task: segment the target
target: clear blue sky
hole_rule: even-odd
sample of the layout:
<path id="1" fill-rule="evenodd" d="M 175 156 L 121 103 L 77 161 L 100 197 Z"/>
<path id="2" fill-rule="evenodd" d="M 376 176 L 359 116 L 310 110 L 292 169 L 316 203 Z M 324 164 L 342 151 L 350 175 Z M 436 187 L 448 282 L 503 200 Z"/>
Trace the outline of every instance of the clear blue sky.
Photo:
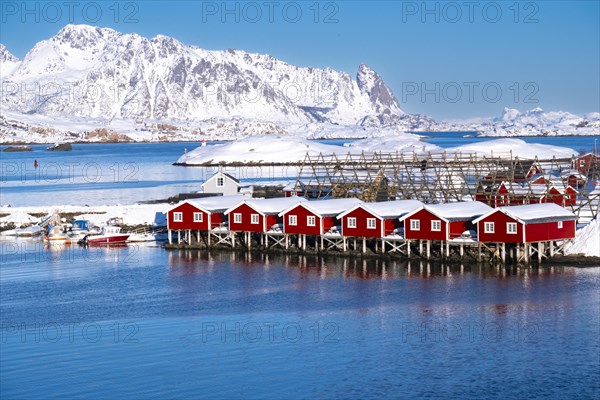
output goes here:
<path id="1" fill-rule="evenodd" d="M 355 75 L 359 64 L 365 62 L 381 74 L 407 112 L 427 114 L 437 119 L 448 119 L 498 115 L 505 105 L 523 110 L 538 107 L 582 113 L 600 111 L 600 1 L 522 1 L 470 2 L 375 1 L 299 2 L 278 1 L 236 2 L 156 1 L 118 2 L 73 2 L 28 2 L 3 0 L 0 41 L 21 59 L 36 42 L 52 36 L 68 23 L 80 23 L 113 28 L 122 32 L 135 32 L 148 37 L 162 34 L 175 37 L 182 42 L 209 49 L 241 49 L 252 52 L 267 53 L 288 62 L 302 66 L 331 67 Z"/>

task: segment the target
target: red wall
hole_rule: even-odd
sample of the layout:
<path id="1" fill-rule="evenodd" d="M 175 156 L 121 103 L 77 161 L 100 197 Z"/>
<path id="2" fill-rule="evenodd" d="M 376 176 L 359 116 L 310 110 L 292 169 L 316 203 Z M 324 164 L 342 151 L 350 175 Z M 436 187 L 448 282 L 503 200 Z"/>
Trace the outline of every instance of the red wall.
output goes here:
<path id="1" fill-rule="evenodd" d="M 531 242 L 555 240 L 573 238 L 575 234 L 576 225 L 575 220 L 567 221 L 563 221 L 563 228 L 558 230 L 557 222 L 549 222 L 524 225 L 520 223 L 503 213 L 498 211 L 479 221 L 477 229 L 478 233 L 478 241 L 484 242 L 523 243 L 523 229 L 526 229 L 526 241 Z M 495 233 L 484 233 L 484 222 L 495 222 Z M 507 234 L 507 222 L 517 222 L 517 234 Z"/>
<path id="2" fill-rule="evenodd" d="M 478 241 L 483 242 L 523 243 L 523 224 L 519 223 L 505 214 L 499 211 L 498 211 L 477 222 Z M 494 233 L 484 233 L 484 222 L 495 222 Z M 517 234 L 507 234 L 507 223 L 509 222 L 517 223 Z"/>
<path id="3" fill-rule="evenodd" d="M 291 210 L 286 213 L 283 217 L 284 221 L 284 229 L 285 233 L 290 234 L 295 234 L 320 235 L 320 226 L 321 222 L 319 217 L 301 205 L 298 205 Z M 307 226 L 307 216 L 315 216 L 315 226 L 311 227 Z M 289 216 L 294 214 L 297 218 L 297 226 L 289 225 Z"/>
<path id="4" fill-rule="evenodd" d="M 576 224 L 574 220 L 569 221 L 563 221 L 563 228 L 559 229 L 556 222 L 548 222 L 536 224 L 528 224 L 526 227 L 526 241 L 529 242 L 544 241 L 574 238 L 575 236 Z"/>
<path id="5" fill-rule="evenodd" d="M 217 227 L 223 223 L 229 222 L 228 221 L 227 216 L 225 216 L 223 212 L 219 212 L 217 213 L 212 213 L 211 216 L 211 228 Z"/>
<path id="6" fill-rule="evenodd" d="M 375 218 L 374 216 L 359 206 L 357 209 L 345 215 L 342 219 L 342 235 L 349 237 L 372 237 L 381 238 L 381 220 L 376 218 L 376 229 L 367 229 L 367 218 Z M 348 218 L 356 218 L 356 228 L 352 228 L 348 227 Z"/>
<path id="7" fill-rule="evenodd" d="M 179 206 L 175 208 L 167 213 L 167 219 L 168 229 L 177 230 L 208 230 L 208 220 L 207 213 L 187 203 L 184 203 Z M 193 217 L 194 212 L 201 212 L 203 215 L 203 222 L 194 222 Z M 175 222 L 172 215 L 176 212 L 182 212 L 183 222 Z"/>
<path id="8" fill-rule="evenodd" d="M 246 204 L 241 204 L 236 208 L 230 211 L 228 215 L 229 227 L 230 232 L 231 231 L 258 232 L 263 232 L 264 217 L 262 215 Z M 242 223 L 234 223 L 234 213 L 242 213 Z M 251 224 L 251 214 L 259 214 L 259 224 Z"/>
<path id="9" fill-rule="evenodd" d="M 427 210 L 421 210 L 404 220 L 405 232 L 405 238 L 408 239 L 436 240 L 438 241 L 447 240 L 446 233 L 446 222 L 442 220 L 438 217 L 432 214 Z M 441 231 L 431 231 L 431 220 L 441 220 Z M 420 231 L 415 231 L 411 230 L 411 221 L 416 219 L 420 220 Z"/>

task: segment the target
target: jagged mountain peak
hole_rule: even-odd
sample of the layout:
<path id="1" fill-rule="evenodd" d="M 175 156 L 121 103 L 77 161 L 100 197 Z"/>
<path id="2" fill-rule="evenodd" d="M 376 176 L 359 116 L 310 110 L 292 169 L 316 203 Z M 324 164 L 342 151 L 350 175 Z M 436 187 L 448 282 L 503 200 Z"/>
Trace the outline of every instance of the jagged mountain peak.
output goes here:
<path id="1" fill-rule="evenodd" d="M 3 62 L 17 62 L 20 60 L 15 56 L 7 49 L 5 45 L 0 43 L 0 61 Z"/>
<path id="2" fill-rule="evenodd" d="M 66 25 L 53 37 L 36 45 L 11 75 L 11 80 L 34 81 L 40 84 L 64 80 L 78 89 L 93 85 L 100 95 L 65 100 L 58 97 L 29 99 L 25 101 L 17 96 L 6 98 L 8 105 L 17 111 L 50 115 L 88 117 L 201 120 L 216 117 L 236 117 L 278 122 L 329 122 L 347 125 L 354 124 L 385 125 L 404 124 L 400 117 L 405 116 L 392 92 L 385 84 L 381 76 L 366 64 L 360 64 L 355 81 L 348 73 L 328 68 L 297 67 L 267 54 L 257 54 L 232 49 L 220 51 L 206 50 L 185 44 L 170 36 L 158 35 L 151 39 L 134 34 L 123 34 L 109 28 L 100 28 L 87 25 Z"/>

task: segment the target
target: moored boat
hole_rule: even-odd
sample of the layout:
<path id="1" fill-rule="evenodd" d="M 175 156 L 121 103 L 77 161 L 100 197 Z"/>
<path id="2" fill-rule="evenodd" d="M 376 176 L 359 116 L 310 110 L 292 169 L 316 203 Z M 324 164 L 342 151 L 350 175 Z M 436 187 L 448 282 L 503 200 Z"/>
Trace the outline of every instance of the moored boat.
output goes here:
<path id="1" fill-rule="evenodd" d="M 48 232 L 44 238 L 45 241 L 53 242 L 57 242 L 66 241 L 67 237 L 66 232 L 63 226 L 57 225 L 53 226 L 50 226 Z"/>
<path id="2" fill-rule="evenodd" d="M 89 221 L 85 220 L 76 220 L 72 222 L 72 223 L 67 233 L 67 241 L 74 242 L 78 242 L 82 239 L 87 235 L 97 235 L 101 233 L 101 228 L 92 225 Z"/>
<path id="3" fill-rule="evenodd" d="M 77 242 L 82 245 L 93 245 L 116 244 L 121 244 L 126 243 L 127 239 L 129 238 L 129 234 L 121 233 L 121 228 L 116 226 L 103 226 L 100 234 L 86 234 L 83 238 Z"/>

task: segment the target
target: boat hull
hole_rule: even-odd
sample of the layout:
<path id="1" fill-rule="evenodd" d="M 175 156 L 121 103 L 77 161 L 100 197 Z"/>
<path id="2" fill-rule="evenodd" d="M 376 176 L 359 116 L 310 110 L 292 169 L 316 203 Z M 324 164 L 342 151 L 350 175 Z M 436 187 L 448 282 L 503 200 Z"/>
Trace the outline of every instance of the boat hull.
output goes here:
<path id="1" fill-rule="evenodd" d="M 87 244 L 91 245 L 112 244 L 119 244 L 126 243 L 130 235 L 124 234 L 120 235 L 107 236 L 93 237 L 87 237 Z"/>

